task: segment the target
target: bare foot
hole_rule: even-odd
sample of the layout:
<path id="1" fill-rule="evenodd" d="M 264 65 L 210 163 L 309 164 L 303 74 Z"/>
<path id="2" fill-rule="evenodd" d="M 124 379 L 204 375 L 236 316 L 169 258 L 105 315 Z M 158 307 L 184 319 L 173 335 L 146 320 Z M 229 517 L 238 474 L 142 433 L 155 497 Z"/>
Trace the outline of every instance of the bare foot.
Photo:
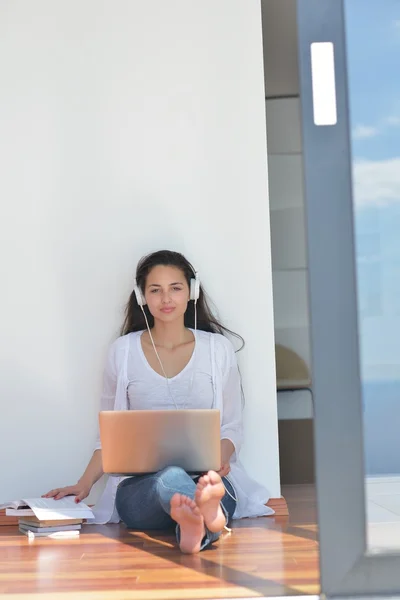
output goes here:
<path id="1" fill-rule="evenodd" d="M 202 476 L 198 481 L 195 494 L 195 501 L 200 510 L 201 514 L 203 515 L 205 524 L 211 532 L 218 532 L 222 530 L 226 524 L 226 518 L 221 507 L 220 502 L 226 492 L 221 478 L 215 471 L 209 471 L 207 475 Z"/>
<path id="2" fill-rule="evenodd" d="M 171 516 L 180 526 L 180 548 L 183 553 L 190 554 L 198 553 L 200 550 L 201 542 L 205 534 L 204 524 L 204 520 L 198 507 L 193 500 L 186 496 L 176 493 L 171 499 L 170 503 L 171 507 Z"/>

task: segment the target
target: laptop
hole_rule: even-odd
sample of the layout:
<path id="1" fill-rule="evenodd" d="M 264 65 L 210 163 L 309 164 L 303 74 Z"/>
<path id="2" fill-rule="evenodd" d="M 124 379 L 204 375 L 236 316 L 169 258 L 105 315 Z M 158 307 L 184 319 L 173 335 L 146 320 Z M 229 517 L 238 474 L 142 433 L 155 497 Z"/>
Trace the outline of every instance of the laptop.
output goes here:
<path id="1" fill-rule="evenodd" d="M 182 410 L 139 410 L 117 411 L 101 411 L 99 417 L 103 467 L 104 472 L 113 475 L 138 475 L 157 472 L 168 466 L 179 466 L 189 473 L 203 473 L 209 470 L 219 470 L 221 466 L 220 441 L 220 411 L 213 409 L 184 409 Z"/>

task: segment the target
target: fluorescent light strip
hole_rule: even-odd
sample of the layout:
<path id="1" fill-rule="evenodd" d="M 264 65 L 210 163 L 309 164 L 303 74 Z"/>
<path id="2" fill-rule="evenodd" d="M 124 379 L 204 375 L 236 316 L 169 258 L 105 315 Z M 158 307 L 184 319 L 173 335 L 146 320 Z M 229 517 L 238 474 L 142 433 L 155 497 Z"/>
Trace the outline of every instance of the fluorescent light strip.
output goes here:
<path id="1" fill-rule="evenodd" d="M 334 48 L 333 43 L 328 42 L 311 43 L 311 59 L 312 81 L 313 105 L 314 123 L 318 126 L 331 126 L 337 124 L 337 114 L 334 57 Z"/>

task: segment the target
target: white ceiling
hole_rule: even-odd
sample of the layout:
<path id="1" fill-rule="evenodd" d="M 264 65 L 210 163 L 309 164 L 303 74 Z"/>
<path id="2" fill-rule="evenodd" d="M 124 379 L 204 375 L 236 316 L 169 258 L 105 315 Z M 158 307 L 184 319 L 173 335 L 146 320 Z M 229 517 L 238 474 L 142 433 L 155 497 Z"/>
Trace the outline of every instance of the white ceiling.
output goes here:
<path id="1" fill-rule="evenodd" d="M 266 97 L 292 96 L 299 94 L 299 81 L 297 57 L 297 33 L 296 0 L 261 0 L 263 33 L 265 81 Z"/>

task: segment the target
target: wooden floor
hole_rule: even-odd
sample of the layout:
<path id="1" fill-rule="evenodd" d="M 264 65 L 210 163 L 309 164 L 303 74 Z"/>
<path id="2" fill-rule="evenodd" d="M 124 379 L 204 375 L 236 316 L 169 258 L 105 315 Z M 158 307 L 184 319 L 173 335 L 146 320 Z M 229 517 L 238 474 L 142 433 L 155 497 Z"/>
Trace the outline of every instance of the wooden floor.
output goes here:
<path id="1" fill-rule="evenodd" d="M 231 534 L 225 534 L 213 548 L 194 556 L 183 556 L 176 548 L 173 535 L 169 533 L 158 535 L 132 532 L 119 525 L 85 526 L 79 540 L 56 540 L 42 539 L 31 542 L 13 526 L 0 527 L 0 597 L 16 599 L 43 600 L 48 595 L 49 600 L 89 600 L 101 598 L 112 600 L 144 599 L 160 600 L 167 599 L 236 598 L 312 594 L 319 594 L 318 548 L 316 538 L 316 518 L 314 490 L 312 486 L 288 486 L 283 491 L 289 506 L 290 517 L 274 517 L 234 521 L 234 528 Z"/>

